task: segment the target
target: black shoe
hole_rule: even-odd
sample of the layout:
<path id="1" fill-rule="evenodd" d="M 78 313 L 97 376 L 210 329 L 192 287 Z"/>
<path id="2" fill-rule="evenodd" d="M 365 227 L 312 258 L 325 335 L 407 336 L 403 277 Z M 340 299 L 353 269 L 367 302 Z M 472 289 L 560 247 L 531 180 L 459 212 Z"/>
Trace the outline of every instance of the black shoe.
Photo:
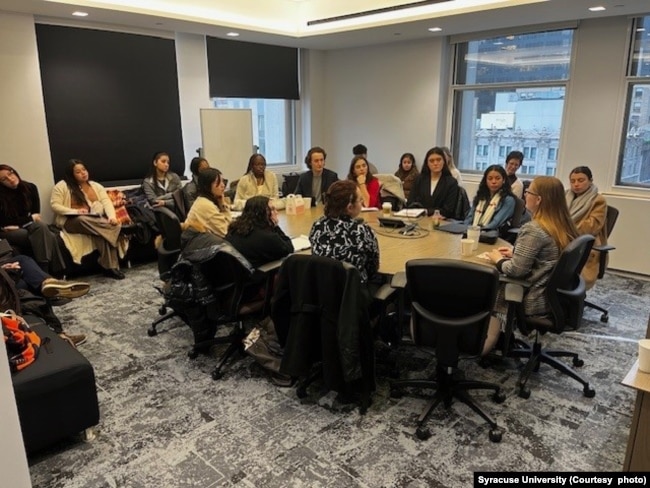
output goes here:
<path id="1" fill-rule="evenodd" d="M 104 275 L 113 279 L 120 280 L 124 279 L 125 278 L 125 274 L 123 272 L 116 268 L 111 268 L 113 269 L 105 269 L 104 271 Z"/>

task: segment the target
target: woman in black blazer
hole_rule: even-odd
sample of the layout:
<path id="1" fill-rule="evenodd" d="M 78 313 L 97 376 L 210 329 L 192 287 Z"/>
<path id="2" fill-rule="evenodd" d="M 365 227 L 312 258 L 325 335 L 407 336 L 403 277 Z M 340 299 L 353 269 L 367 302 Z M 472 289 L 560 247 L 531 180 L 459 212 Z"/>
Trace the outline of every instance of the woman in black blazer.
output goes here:
<path id="1" fill-rule="evenodd" d="M 447 165 L 447 158 L 444 151 L 441 147 L 435 147 L 427 151 L 421 173 L 414 181 L 406 204 L 411 207 L 415 202 L 427 210 L 429 216 L 437 209 L 444 218 L 453 218 L 458 197 L 458 184 L 456 180 L 451 174 Z"/>

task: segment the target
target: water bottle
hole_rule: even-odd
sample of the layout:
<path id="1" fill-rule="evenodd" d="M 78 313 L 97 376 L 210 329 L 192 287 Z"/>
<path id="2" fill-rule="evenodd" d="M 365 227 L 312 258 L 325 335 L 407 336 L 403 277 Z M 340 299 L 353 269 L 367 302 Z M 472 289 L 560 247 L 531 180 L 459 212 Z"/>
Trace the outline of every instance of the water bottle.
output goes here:
<path id="1" fill-rule="evenodd" d="M 437 208 L 433 213 L 432 218 L 432 222 L 433 228 L 437 228 L 440 224 L 441 216 L 440 212 Z"/>

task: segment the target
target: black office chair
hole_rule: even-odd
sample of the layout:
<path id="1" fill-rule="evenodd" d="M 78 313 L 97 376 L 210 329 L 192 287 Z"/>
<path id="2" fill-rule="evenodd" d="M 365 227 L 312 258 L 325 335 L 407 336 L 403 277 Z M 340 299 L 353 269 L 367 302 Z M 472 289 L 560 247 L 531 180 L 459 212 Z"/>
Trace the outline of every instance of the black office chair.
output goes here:
<path id="1" fill-rule="evenodd" d="M 466 217 L 469 211 L 470 207 L 470 202 L 466 190 L 462 187 L 459 186 L 457 200 L 453 218 L 457 220 L 463 221 Z"/>
<path id="2" fill-rule="evenodd" d="M 525 201 L 522 199 L 515 196 L 515 208 L 512 216 L 499 230 L 499 237 L 513 244 L 516 240 L 520 228 L 525 222 L 530 220 L 530 218 L 525 207 Z"/>
<path id="3" fill-rule="evenodd" d="M 494 306 L 499 285 L 499 273 L 495 268 L 456 260 L 434 259 L 418 259 L 407 262 L 406 273 L 412 311 L 411 334 L 415 347 L 434 348 L 437 360 L 435 376 L 427 379 L 398 380 L 391 383 L 391 395 L 398 398 L 402 393 L 401 388 L 410 387 L 436 390 L 435 394 L 418 419 L 417 437 L 423 440 L 431 435 L 423 425 L 431 412 L 442 402 L 449 409 L 454 397 L 467 405 L 490 424 L 489 439 L 494 442 L 500 442 L 503 433 L 497 424 L 469 394 L 469 390 L 484 389 L 493 390 L 492 399 L 499 404 L 506 399 L 498 384 L 465 379 L 457 365 L 462 354 L 465 358 L 480 356 L 484 346 L 491 315 Z"/>
<path id="4" fill-rule="evenodd" d="M 615 246 L 607 245 L 592 246 L 592 250 L 599 251 L 599 271 L 596 279 L 602 279 L 604 275 L 607 265 L 609 251 L 614 250 Z M 614 207 L 607 205 L 606 222 L 606 232 L 608 239 L 612 232 L 619 214 L 619 210 Z M 585 299 L 584 306 L 595 309 L 603 313 L 600 318 L 600 322 L 607 323 L 609 318 L 608 314 L 608 310 Z"/>
<path id="5" fill-rule="evenodd" d="M 300 173 L 294 172 L 289 172 L 291 173 L 286 173 L 282 175 L 282 179 L 281 190 L 282 196 L 286 197 L 289 193 L 290 194 L 294 193 L 300 177 Z"/>
<path id="6" fill-rule="evenodd" d="M 549 278 L 545 293 L 551 312 L 550 317 L 528 317 L 524 315 L 522 301 L 524 293 L 521 284 L 507 283 L 506 288 L 506 300 L 510 299 L 507 330 L 512 330 L 513 319 L 517 323 L 517 327 L 526 335 L 534 330 L 534 343 L 530 345 L 521 340 L 514 340 L 514 347 L 505 352 L 510 357 L 528 359 L 518 379 L 519 396 L 526 399 L 531 395 L 526 385 L 532 372 L 537 372 L 543 362 L 583 384 L 583 395 L 590 398 L 595 396 L 595 390 L 590 386 L 589 382 L 565 363 L 555 358 L 572 358 L 573 367 L 581 367 L 584 363 L 577 353 L 566 351 L 543 348 L 539 336 L 549 332 L 560 334 L 566 329 L 574 330 L 580 327 L 586 294 L 584 281 L 580 275 L 594 242 L 594 237 L 590 235 L 582 235 L 572 241 L 562 252 Z M 518 298 L 513 300 L 509 298 L 518 294 Z"/>
<path id="7" fill-rule="evenodd" d="M 180 221 L 185 221 L 189 208 L 186 208 L 185 201 L 185 196 L 181 187 L 172 193 L 172 197 L 175 205 L 174 210 L 177 216 Z"/>
<path id="8" fill-rule="evenodd" d="M 165 283 L 162 288 L 156 288 L 164 298 L 167 293 L 164 288 L 168 286 L 171 278 L 170 274 L 173 266 L 176 263 L 181 252 L 181 223 L 176 214 L 172 211 L 165 207 L 158 207 L 153 210 L 157 226 L 161 233 L 161 241 L 157 247 L 158 261 L 158 270 L 160 279 Z M 161 323 L 171 318 L 179 315 L 178 311 L 172 308 L 168 311 L 170 305 L 165 297 L 165 300 L 159 308 L 159 313 L 160 317 L 153 321 L 147 332 L 150 337 L 157 335 L 157 326 Z"/>
<path id="9" fill-rule="evenodd" d="M 321 378 L 326 391 L 335 391 L 347 399 L 359 394 L 359 409 L 363 415 L 370 404 L 370 393 L 374 388 L 374 361 L 373 338 L 368 310 L 370 298 L 364 295 L 358 271 L 351 265 L 329 258 L 295 254 L 287 258 L 280 269 L 272 304 L 272 316 L 280 344 L 284 349 L 280 372 L 299 379 L 297 394 L 299 398 L 306 396 L 308 385 L 316 379 Z"/>

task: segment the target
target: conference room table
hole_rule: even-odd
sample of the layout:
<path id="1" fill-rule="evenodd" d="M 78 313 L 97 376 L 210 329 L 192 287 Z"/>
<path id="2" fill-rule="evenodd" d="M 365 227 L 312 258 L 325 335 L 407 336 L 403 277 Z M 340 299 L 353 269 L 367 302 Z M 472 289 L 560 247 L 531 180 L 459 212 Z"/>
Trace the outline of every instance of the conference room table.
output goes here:
<path id="1" fill-rule="evenodd" d="M 477 256 L 500 246 L 509 246 L 508 242 L 500 239 L 494 244 L 478 243 L 478 249 L 469 256 L 461 256 L 461 235 L 437 230 L 429 230 L 431 217 L 409 218 L 403 218 L 406 223 L 419 223 L 412 235 L 404 235 L 399 232 L 404 228 L 389 228 L 380 226 L 378 218 L 382 216 L 382 211 L 364 211 L 359 216 L 374 230 L 379 244 L 380 256 L 379 272 L 388 276 L 403 275 L 407 261 L 420 258 L 441 258 L 454 259 L 493 266 L 491 262 Z M 283 231 L 292 238 L 301 235 L 308 236 L 313 222 L 323 215 L 323 207 L 320 205 L 306 210 L 302 215 L 289 215 L 284 211 L 279 212 L 279 224 Z"/>

